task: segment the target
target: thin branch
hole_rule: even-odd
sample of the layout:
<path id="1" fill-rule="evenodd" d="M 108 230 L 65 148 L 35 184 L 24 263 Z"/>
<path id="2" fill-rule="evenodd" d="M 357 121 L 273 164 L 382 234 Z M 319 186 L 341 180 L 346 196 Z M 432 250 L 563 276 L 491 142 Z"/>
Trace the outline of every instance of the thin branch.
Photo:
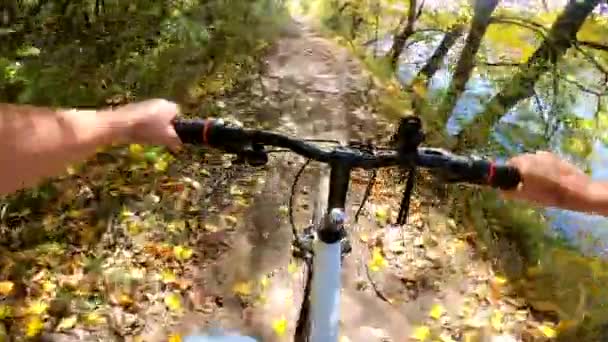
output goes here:
<path id="1" fill-rule="evenodd" d="M 583 40 L 579 40 L 578 43 L 581 46 L 604 51 L 608 52 L 608 45 L 604 45 L 598 42 L 595 42 Z"/>
<path id="2" fill-rule="evenodd" d="M 579 46 L 578 42 L 573 42 L 573 47 L 583 55 L 587 61 L 594 65 L 596 68 L 604 74 L 608 74 L 608 70 L 596 60 L 594 56 L 592 55 L 587 51 L 586 51 Z"/>
<path id="3" fill-rule="evenodd" d="M 420 17 L 422 13 L 423 8 L 425 4 L 425 0 L 422 0 L 417 12 L 416 17 L 415 15 L 415 20 L 418 20 Z"/>
<path id="4" fill-rule="evenodd" d="M 491 18 L 490 23 L 499 24 L 510 24 L 522 27 L 527 28 L 539 34 L 541 37 L 546 38 L 548 30 L 546 27 L 541 24 L 537 23 L 533 21 L 521 18 L 506 16 L 495 16 Z"/>
<path id="5" fill-rule="evenodd" d="M 485 65 L 485 66 L 496 67 L 519 67 L 523 65 L 523 63 L 513 62 L 492 62 L 482 61 L 478 63 Z"/>
<path id="6" fill-rule="evenodd" d="M 558 77 L 565 82 L 573 85 L 582 91 L 596 96 L 603 96 L 608 95 L 608 90 L 602 91 L 597 90 L 590 88 L 587 86 L 575 80 L 571 79 L 565 77 L 560 74 Z"/>

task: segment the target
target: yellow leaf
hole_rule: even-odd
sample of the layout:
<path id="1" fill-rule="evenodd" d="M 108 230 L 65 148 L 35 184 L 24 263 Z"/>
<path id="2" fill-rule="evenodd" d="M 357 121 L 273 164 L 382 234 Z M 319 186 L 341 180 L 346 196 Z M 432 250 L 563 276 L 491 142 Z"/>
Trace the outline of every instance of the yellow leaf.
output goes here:
<path id="1" fill-rule="evenodd" d="M 13 314 L 12 308 L 9 306 L 4 304 L 0 304 L 0 320 L 8 319 L 8 318 L 12 317 L 12 312 Z"/>
<path id="2" fill-rule="evenodd" d="M 133 305 L 134 301 L 133 300 L 129 295 L 125 294 L 122 294 L 118 296 L 118 304 L 124 307 L 127 307 Z"/>
<path id="3" fill-rule="evenodd" d="M 35 315 L 40 315 L 44 314 L 47 310 L 48 308 L 48 304 L 40 300 L 39 300 L 31 302 L 25 309 L 26 314 Z"/>
<path id="4" fill-rule="evenodd" d="M 426 341 L 430 338 L 431 334 L 430 329 L 428 326 L 420 326 L 415 328 L 413 333 L 411 337 L 416 340 L 419 341 Z"/>
<path id="5" fill-rule="evenodd" d="M 180 334 L 175 333 L 170 335 L 167 342 L 182 342 L 182 339 Z"/>
<path id="6" fill-rule="evenodd" d="M 178 260 L 186 260 L 190 258 L 192 256 L 193 252 L 190 248 L 182 246 L 175 246 L 173 250 L 175 255 Z"/>
<path id="7" fill-rule="evenodd" d="M 160 277 L 162 282 L 166 284 L 176 282 L 177 278 L 173 271 L 167 269 L 167 270 L 162 271 Z"/>
<path id="8" fill-rule="evenodd" d="M 41 332 L 44 327 L 44 324 L 42 320 L 39 316 L 33 316 L 27 321 L 26 326 L 26 332 L 25 332 L 27 337 L 33 337 L 37 336 Z"/>
<path id="9" fill-rule="evenodd" d="M 233 225 L 236 225 L 238 222 L 237 218 L 231 215 L 224 215 L 223 217 L 226 222 Z"/>
<path id="10" fill-rule="evenodd" d="M 232 288 L 232 291 L 236 294 L 245 296 L 250 295 L 252 291 L 252 287 L 250 282 L 236 282 Z"/>
<path id="11" fill-rule="evenodd" d="M 56 288 L 56 284 L 53 282 L 49 280 L 45 280 L 42 285 L 43 291 L 48 293 L 54 291 Z"/>
<path id="12" fill-rule="evenodd" d="M 287 321 L 284 317 L 280 319 L 275 319 L 272 324 L 273 330 L 277 336 L 281 337 L 284 336 L 287 329 Z"/>
<path id="13" fill-rule="evenodd" d="M 556 329 L 558 332 L 562 332 L 567 330 L 577 325 L 579 323 L 575 320 L 561 320 L 558 324 L 556 328 Z"/>
<path id="14" fill-rule="evenodd" d="M 96 312 L 92 312 L 87 314 L 84 316 L 84 323 L 91 326 L 96 326 L 105 323 L 105 318 L 98 313 Z"/>
<path id="15" fill-rule="evenodd" d="M 143 155 L 144 149 L 142 145 L 138 144 L 132 144 L 130 145 L 129 146 L 129 152 L 130 152 L 132 156 L 139 157 L 140 157 Z"/>
<path id="16" fill-rule="evenodd" d="M 503 316 L 502 312 L 498 311 L 495 311 L 492 316 L 491 319 L 491 324 L 494 330 L 498 331 L 502 330 L 502 326 Z"/>
<path id="17" fill-rule="evenodd" d="M 77 321 L 77 315 L 73 315 L 62 319 L 57 326 L 57 331 L 63 330 L 67 330 L 72 329 L 75 325 Z"/>
<path id="18" fill-rule="evenodd" d="M 550 327 L 546 325 L 541 325 L 537 328 L 548 338 L 555 338 L 557 335 L 557 331 L 551 327 Z"/>
<path id="19" fill-rule="evenodd" d="M 372 258 L 369 263 L 370 270 L 376 272 L 380 270 L 388 265 L 388 262 L 384 258 L 382 255 L 380 248 L 376 247 L 375 246 L 372 252 Z"/>
<path id="20" fill-rule="evenodd" d="M 292 261 L 288 264 L 288 269 L 287 267 L 288 273 L 293 274 L 297 271 L 298 268 L 296 263 Z"/>
<path id="21" fill-rule="evenodd" d="M 360 235 L 360 240 L 365 243 L 367 243 L 369 240 L 369 235 L 364 233 Z"/>
<path id="22" fill-rule="evenodd" d="M 14 283 L 10 281 L 0 281 L 0 295 L 4 295 L 4 296 L 8 295 L 12 292 L 14 287 Z"/>
<path id="23" fill-rule="evenodd" d="M 379 207 L 375 212 L 375 217 L 378 223 L 381 224 L 385 223 L 388 217 L 388 213 L 387 209 L 383 207 Z"/>
<path id="24" fill-rule="evenodd" d="M 260 277 L 260 283 L 262 287 L 262 288 L 266 288 L 268 286 L 269 282 L 268 277 L 264 275 Z"/>
<path id="25" fill-rule="evenodd" d="M 289 210 L 287 206 L 283 205 L 279 207 L 279 214 L 281 214 L 283 216 L 287 216 L 289 212 Z"/>
<path id="26" fill-rule="evenodd" d="M 435 304 L 431 309 L 429 314 L 431 318 L 437 320 L 443 315 L 445 311 L 442 305 L 438 304 Z"/>
<path id="27" fill-rule="evenodd" d="M 164 300 L 165 304 L 171 311 L 178 312 L 182 310 L 182 306 L 181 297 L 178 293 L 172 293 L 168 295 L 167 295 Z"/>
<path id="28" fill-rule="evenodd" d="M 156 171 L 163 172 L 167 170 L 168 166 L 168 162 L 164 159 L 160 159 L 155 162 L 154 167 Z"/>

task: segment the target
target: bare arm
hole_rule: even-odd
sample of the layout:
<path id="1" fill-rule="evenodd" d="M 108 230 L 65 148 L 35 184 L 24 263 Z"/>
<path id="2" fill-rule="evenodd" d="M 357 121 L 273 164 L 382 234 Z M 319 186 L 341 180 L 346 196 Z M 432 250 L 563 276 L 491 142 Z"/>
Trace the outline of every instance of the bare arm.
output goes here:
<path id="1" fill-rule="evenodd" d="M 81 161 L 93 155 L 98 147 L 115 143 L 129 143 L 133 142 L 163 144 L 173 147 L 178 146 L 179 142 L 170 124 L 177 112 L 177 106 L 163 100 L 153 100 L 130 105 L 113 110 L 55 110 L 40 107 L 0 104 L 0 169 L 0 195 L 8 194 L 22 188 L 32 186 L 45 177 L 61 174 L 69 164 Z"/>
<path id="2" fill-rule="evenodd" d="M 550 206 L 565 209 L 608 216 L 608 182 L 594 181 L 577 167 L 553 154 L 548 152 L 541 151 L 531 154 L 524 154 L 515 157 L 508 162 L 517 167 L 522 175 L 522 182 L 516 190 L 504 192 L 505 197 L 524 200 L 546 206 Z"/>

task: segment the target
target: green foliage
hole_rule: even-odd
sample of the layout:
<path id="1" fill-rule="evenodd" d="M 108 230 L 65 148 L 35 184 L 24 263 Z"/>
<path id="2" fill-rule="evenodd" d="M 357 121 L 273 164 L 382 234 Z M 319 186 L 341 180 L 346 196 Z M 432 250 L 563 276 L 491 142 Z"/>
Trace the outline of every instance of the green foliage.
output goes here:
<path id="1" fill-rule="evenodd" d="M 228 84 L 254 69 L 256 56 L 267 41 L 277 33 L 277 25 L 283 16 L 281 4 L 273 0 L 245 1 L 165 1 L 152 3 L 140 0 L 131 2 L 106 1 L 96 10 L 94 1 L 65 2 L 69 5 L 64 9 L 43 1 L 20 9 L 19 19 L 12 24 L 13 32 L 6 35 L 8 42 L 2 49 L 0 88 L 0 101 L 61 106 L 100 106 L 116 95 L 123 100 L 156 96 L 168 97 L 186 104 L 201 95 L 227 90 L 224 85 L 202 92 L 197 88 L 206 88 L 209 79 L 220 77 Z M 35 16 L 27 15 L 35 10 Z"/>

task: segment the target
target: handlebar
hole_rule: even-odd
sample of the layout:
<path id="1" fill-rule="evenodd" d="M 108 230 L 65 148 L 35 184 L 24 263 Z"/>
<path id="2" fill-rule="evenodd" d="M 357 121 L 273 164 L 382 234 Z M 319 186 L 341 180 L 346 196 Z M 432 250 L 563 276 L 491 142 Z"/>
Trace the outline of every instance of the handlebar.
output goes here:
<path id="1" fill-rule="evenodd" d="M 514 167 L 506 165 L 498 165 L 494 162 L 479 158 L 456 155 L 442 149 L 425 147 L 418 147 L 415 152 L 401 153 L 396 150 L 382 150 L 374 153 L 350 146 L 339 146 L 330 150 L 321 149 L 316 144 L 277 133 L 260 130 L 248 129 L 226 124 L 219 120 L 208 119 L 186 120 L 181 119 L 174 122 L 175 130 L 183 143 L 198 145 L 206 145 L 243 158 L 252 165 L 264 165 L 268 160 L 267 153 L 264 149 L 265 146 L 273 146 L 288 149 L 306 158 L 329 164 L 337 163 L 352 168 L 374 169 L 393 166 L 408 167 L 416 166 L 430 169 L 441 174 L 447 182 L 463 182 L 472 184 L 485 185 L 506 190 L 515 188 L 522 180 L 519 171 Z"/>

